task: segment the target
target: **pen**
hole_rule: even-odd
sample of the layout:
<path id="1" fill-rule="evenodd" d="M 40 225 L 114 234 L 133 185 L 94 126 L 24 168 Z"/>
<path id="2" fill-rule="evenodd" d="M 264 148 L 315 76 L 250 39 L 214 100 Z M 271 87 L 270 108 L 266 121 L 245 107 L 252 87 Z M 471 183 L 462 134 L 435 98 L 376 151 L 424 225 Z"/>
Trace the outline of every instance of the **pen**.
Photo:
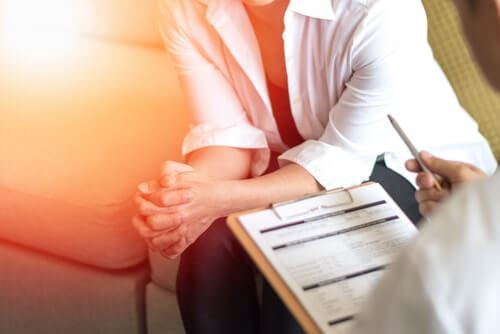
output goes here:
<path id="1" fill-rule="evenodd" d="M 439 182 L 435 176 L 428 168 L 424 163 L 420 157 L 418 151 L 409 139 L 398 123 L 394 118 L 394 117 L 389 114 L 388 117 L 393 127 L 406 145 L 417 162 L 421 168 L 426 174 L 431 175 L 434 181 L 434 186 L 436 190 L 441 191 L 442 188 Z"/>

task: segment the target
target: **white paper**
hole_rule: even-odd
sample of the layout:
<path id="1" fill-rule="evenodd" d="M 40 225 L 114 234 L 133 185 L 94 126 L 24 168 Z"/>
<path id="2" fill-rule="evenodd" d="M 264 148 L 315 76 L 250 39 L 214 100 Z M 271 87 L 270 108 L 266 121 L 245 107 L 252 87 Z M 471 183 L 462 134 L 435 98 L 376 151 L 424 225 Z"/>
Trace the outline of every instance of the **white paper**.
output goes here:
<path id="1" fill-rule="evenodd" d="M 240 222 L 301 303 L 324 333 L 343 333 L 347 331 L 361 304 L 386 267 L 393 259 L 395 255 L 417 232 L 414 226 L 379 184 L 373 184 L 349 190 L 353 203 L 335 206 L 318 216 L 295 221 L 283 220 L 271 209 L 239 217 Z"/>

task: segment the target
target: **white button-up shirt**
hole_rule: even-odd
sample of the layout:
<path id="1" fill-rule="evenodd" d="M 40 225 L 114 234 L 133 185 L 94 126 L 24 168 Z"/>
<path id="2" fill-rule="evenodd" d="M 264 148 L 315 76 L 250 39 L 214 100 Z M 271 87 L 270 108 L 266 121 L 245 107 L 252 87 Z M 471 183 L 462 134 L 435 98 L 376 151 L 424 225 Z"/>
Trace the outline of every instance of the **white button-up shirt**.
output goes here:
<path id="1" fill-rule="evenodd" d="M 498 203 L 500 196 L 500 173 L 492 178 L 477 184 L 466 187 L 453 197 L 433 215 L 413 244 L 409 246 L 384 275 L 354 325 L 352 334 L 485 334 L 500 333 L 500 268 L 498 264 L 500 255 L 500 207 Z"/>
<path id="2" fill-rule="evenodd" d="M 417 147 L 448 159 L 456 159 L 473 163 L 489 173 L 494 171 L 496 164 L 488 145 L 477 129 L 477 125 L 460 106 L 446 78 L 435 61 L 427 40 L 426 15 L 419 0 L 291 0 L 285 15 L 285 31 L 283 35 L 292 115 L 305 143 L 292 148 L 285 147 L 272 112 L 259 48 L 253 29 L 241 0 L 164 1 L 162 29 L 166 44 L 176 63 L 192 115 L 192 127 L 184 142 L 183 154 L 208 146 L 228 146 L 255 150 L 252 168 L 253 175 L 260 175 L 267 167 L 271 150 L 281 153 L 280 163 L 292 162 L 303 166 L 326 189 L 350 186 L 368 180 L 378 155 L 384 154 L 387 166 L 414 181 L 404 168 L 404 161 L 410 157 L 407 149 L 391 127 L 386 116 L 389 112 L 394 115 Z"/>

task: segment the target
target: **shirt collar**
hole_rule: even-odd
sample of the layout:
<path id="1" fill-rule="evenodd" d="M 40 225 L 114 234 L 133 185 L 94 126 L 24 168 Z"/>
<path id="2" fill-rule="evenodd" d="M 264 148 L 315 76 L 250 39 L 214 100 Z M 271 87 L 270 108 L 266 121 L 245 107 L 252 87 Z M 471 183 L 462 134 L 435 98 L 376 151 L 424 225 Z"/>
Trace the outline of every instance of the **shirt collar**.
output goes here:
<path id="1" fill-rule="evenodd" d="M 291 0 L 288 9 L 302 15 L 320 19 L 332 20 L 335 19 L 334 5 L 333 4 L 334 0 Z"/>

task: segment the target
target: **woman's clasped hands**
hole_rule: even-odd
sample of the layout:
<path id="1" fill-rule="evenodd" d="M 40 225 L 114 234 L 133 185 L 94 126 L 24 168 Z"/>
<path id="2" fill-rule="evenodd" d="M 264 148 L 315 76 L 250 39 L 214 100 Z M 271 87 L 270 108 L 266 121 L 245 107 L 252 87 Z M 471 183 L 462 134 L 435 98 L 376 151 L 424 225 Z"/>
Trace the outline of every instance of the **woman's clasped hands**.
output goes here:
<path id="1" fill-rule="evenodd" d="M 227 214 L 226 199 L 229 193 L 225 181 L 216 181 L 197 171 L 189 165 L 177 162 L 169 161 L 164 164 L 159 179 L 140 184 L 138 192 L 135 199 L 138 206 L 138 213 L 133 219 L 133 224 L 152 250 L 159 252 L 166 258 L 173 259 L 181 254 L 217 219 L 223 217 Z"/>

